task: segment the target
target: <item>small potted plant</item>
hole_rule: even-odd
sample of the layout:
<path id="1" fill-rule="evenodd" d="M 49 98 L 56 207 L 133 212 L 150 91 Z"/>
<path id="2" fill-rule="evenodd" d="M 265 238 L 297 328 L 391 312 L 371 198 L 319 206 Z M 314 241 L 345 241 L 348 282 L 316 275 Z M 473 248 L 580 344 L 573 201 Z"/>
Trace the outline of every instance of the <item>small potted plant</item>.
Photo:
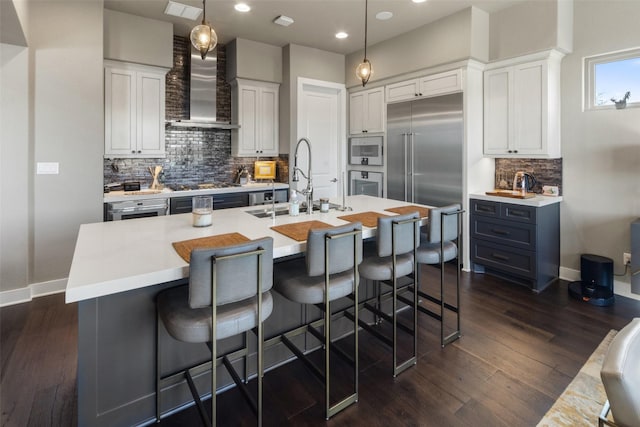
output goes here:
<path id="1" fill-rule="evenodd" d="M 630 97 L 630 91 L 627 91 L 624 96 L 624 97 L 619 100 L 614 99 L 616 98 L 611 98 L 611 101 L 615 103 L 616 109 L 623 109 L 626 107 L 626 103 L 627 101 Z"/>

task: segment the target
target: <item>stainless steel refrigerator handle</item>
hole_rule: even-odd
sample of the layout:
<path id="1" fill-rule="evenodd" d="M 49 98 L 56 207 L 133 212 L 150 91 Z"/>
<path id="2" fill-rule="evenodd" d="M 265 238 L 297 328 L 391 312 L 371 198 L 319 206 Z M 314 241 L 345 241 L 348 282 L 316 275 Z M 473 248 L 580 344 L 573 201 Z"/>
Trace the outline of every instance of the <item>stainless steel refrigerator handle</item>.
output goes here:
<path id="1" fill-rule="evenodd" d="M 403 173 L 404 177 L 404 201 L 407 201 L 407 194 L 408 196 L 407 189 L 408 181 L 407 164 L 408 160 L 407 155 L 407 144 L 408 140 L 407 139 L 408 133 L 402 133 L 404 142 L 403 147 L 404 169 Z"/>
<path id="2" fill-rule="evenodd" d="M 412 133 L 409 133 L 410 138 L 411 166 L 411 200 L 408 200 L 413 203 L 415 199 L 415 184 L 414 169 L 415 171 L 414 156 L 415 152 L 414 145 L 414 137 L 415 133 L 411 132 Z"/>

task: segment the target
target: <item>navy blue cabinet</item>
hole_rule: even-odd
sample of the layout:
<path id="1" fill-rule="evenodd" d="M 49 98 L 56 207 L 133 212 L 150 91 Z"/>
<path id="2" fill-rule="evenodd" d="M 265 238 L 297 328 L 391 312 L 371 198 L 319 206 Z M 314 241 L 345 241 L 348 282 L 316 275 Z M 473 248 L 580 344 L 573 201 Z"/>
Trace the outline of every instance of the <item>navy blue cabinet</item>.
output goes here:
<path id="1" fill-rule="evenodd" d="M 559 203 L 555 203 L 541 207 L 527 206 L 517 204 L 471 199 L 470 232 L 471 259 L 473 271 L 489 273 L 519 284 L 527 286 L 535 292 L 540 292 L 559 277 L 560 248 Z"/>

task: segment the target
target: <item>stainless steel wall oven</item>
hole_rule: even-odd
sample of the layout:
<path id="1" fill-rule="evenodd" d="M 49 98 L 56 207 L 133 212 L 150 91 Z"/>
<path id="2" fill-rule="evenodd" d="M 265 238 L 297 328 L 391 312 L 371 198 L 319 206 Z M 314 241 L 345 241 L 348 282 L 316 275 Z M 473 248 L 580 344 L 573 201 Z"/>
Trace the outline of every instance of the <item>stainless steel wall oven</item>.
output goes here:
<path id="1" fill-rule="evenodd" d="M 383 197 L 383 172 L 356 171 L 350 171 L 350 195 L 368 195 L 376 197 Z"/>
<path id="2" fill-rule="evenodd" d="M 114 221 L 148 217 L 162 216 L 168 214 L 169 204 L 168 198 L 156 198 L 152 199 L 140 199 L 106 203 L 105 221 Z"/>

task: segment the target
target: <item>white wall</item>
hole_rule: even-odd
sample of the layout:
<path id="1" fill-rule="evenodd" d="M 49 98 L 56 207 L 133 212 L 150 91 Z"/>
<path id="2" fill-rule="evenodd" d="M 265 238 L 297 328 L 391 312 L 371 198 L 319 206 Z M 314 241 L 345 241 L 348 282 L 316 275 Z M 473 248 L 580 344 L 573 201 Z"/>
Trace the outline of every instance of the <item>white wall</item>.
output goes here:
<path id="1" fill-rule="evenodd" d="M 24 31 L 21 25 L 19 13 L 24 12 L 21 10 L 17 10 L 13 1 L 11 0 L 0 1 L 0 43 L 22 46 L 26 46 L 27 43 Z M 26 5 L 23 1 L 19 6 L 25 7 Z"/>
<path id="2" fill-rule="evenodd" d="M 472 8 L 468 8 L 459 12 L 394 38 L 367 47 L 367 57 L 372 62 L 373 72 L 370 83 L 388 78 L 405 74 L 443 64 L 471 58 L 487 61 L 487 35 L 479 34 L 478 30 L 488 27 L 487 16 L 485 12 Z M 363 60 L 364 50 L 347 55 L 345 72 L 347 88 L 362 85 L 355 75 L 355 70 L 358 64 Z M 475 20 L 479 20 L 475 25 L 471 24 Z"/>
<path id="3" fill-rule="evenodd" d="M 169 68 L 173 67 L 173 24 L 106 9 L 104 9 L 104 58 Z"/>
<path id="4" fill-rule="evenodd" d="M 574 4 L 574 52 L 563 59 L 562 66 L 562 137 L 564 201 L 561 208 L 561 266 L 579 271 L 580 253 L 590 253 L 613 258 L 616 273 L 622 272 L 622 253 L 630 251 L 630 222 L 640 216 L 640 108 L 628 108 L 624 110 L 582 111 L 582 69 L 583 57 L 627 48 L 640 46 L 638 19 L 640 15 L 640 1 L 601 0 L 597 1 L 579 1 Z M 615 279 L 629 283 L 629 276 Z"/>
<path id="5" fill-rule="evenodd" d="M 0 43 L 0 254 L 0 290 L 24 287 L 28 285 L 29 261 L 29 210 L 31 166 L 29 159 L 29 124 L 28 49 L 24 47 Z"/>
<path id="6" fill-rule="evenodd" d="M 264 43 L 238 38 L 233 40 L 226 45 L 227 63 L 227 72 L 226 76 L 228 81 L 238 78 L 242 78 L 269 82 L 282 83 L 282 48 Z"/>
<path id="7" fill-rule="evenodd" d="M 27 247 L 27 282 L 4 269 L 22 268 L 22 263 L 6 265 L 3 258 L 0 291 L 24 288 L 55 282 L 58 289 L 68 275 L 77 235 L 80 224 L 102 220 L 103 93 L 103 0 L 61 1 L 52 2 L 30 2 L 25 25 L 28 43 L 26 65 L 23 59 L 18 66 L 24 74 L 2 83 L 3 87 L 16 85 L 21 95 L 27 90 L 26 107 L 22 106 L 12 121 L 19 142 L 27 142 L 21 147 L 10 147 L 16 175 L 9 182 L 21 189 L 28 198 L 26 205 L 21 195 L 2 192 L 1 198 L 3 212 L 1 242 L 3 252 L 9 247 L 15 247 L 22 251 Z M 59 175 L 34 175 L 36 162 L 58 162 L 60 171 Z M 4 212 L 12 203 L 16 219 L 5 222 Z M 21 231 L 7 234 L 6 229 L 24 230 L 23 218 L 28 218 L 28 237 Z M 3 130 L 2 149 L 4 154 L 7 141 Z"/>

